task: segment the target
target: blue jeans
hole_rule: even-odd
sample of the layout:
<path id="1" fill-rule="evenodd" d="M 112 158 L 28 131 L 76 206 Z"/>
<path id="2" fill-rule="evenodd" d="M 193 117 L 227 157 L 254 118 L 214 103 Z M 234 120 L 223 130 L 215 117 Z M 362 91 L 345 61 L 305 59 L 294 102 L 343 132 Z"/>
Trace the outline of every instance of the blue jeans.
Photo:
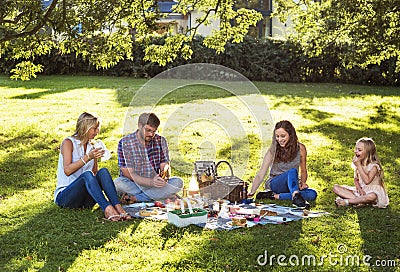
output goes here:
<path id="1" fill-rule="evenodd" d="M 299 191 L 300 193 L 305 200 L 316 200 L 317 194 L 315 190 L 308 188 L 301 190 L 299 190 L 298 183 L 298 173 L 297 169 L 293 168 L 273 178 L 270 182 L 270 187 L 273 192 L 279 195 L 279 199 L 284 200 L 292 200 L 292 195 L 294 191 Z"/>
<path id="2" fill-rule="evenodd" d="M 90 170 L 83 173 L 74 181 L 57 195 L 55 203 L 60 207 L 75 208 L 92 208 L 97 202 L 103 211 L 110 205 L 114 206 L 120 203 L 112 178 L 109 172 L 106 168 L 101 168 L 95 176 Z M 103 190 L 108 199 L 108 200 L 104 197 Z"/>
<path id="3" fill-rule="evenodd" d="M 166 185 L 166 186 L 160 188 L 156 187 L 151 187 L 138 185 L 133 181 L 126 177 L 121 176 L 114 180 L 116 189 L 121 196 L 124 193 L 135 196 L 137 202 L 147 202 L 155 200 L 161 200 L 171 198 L 183 188 L 183 182 L 181 178 L 177 177 L 170 177 Z"/>

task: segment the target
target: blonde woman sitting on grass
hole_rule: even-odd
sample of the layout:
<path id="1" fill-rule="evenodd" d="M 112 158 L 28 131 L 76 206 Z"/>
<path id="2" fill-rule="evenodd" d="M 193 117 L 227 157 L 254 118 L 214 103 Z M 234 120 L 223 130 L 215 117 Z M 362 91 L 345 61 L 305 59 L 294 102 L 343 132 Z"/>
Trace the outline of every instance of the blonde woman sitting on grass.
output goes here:
<path id="1" fill-rule="evenodd" d="M 58 164 L 57 177 L 57 184 L 54 196 L 54 200 L 57 205 L 64 208 L 92 208 L 97 202 L 104 213 L 106 219 L 112 221 L 122 221 L 131 219 L 131 216 L 125 212 L 121 205 L 111 176 L 109 172 L 106 168 L 98 169 L 98 159 L 104 155 L 105 150 L 101 148 L 95 148 L 90 142 L 98 135 L 100 128 L 100 120 L 91 114 L 84 112 L 78 118 L 75 131 L 73 135 L 64 139 L 61 145 Z"/>

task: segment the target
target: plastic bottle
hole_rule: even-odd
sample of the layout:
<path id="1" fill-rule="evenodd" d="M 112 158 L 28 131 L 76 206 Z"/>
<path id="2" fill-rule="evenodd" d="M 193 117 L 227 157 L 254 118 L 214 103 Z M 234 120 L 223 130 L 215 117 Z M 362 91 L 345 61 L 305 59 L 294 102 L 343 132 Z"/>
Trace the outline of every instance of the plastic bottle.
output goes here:
<path id="1" fill-rule="evenodd" d="M 199 188 L 196 177 L 195 172 L 194 173 L 193 171 L 192 176 L 189 183 L 189 195 L 193 197 L 195 197 L 193 196 L 199 193 Z"/>

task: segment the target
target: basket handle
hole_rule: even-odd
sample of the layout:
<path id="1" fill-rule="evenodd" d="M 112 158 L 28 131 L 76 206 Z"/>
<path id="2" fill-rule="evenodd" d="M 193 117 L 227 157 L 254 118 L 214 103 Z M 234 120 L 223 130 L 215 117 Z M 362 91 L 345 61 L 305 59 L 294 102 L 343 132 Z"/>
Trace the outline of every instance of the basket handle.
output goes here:
<path id="1" fill-rule="evenodd" d="M 228 166 L 230 170 L 231 174 L 231 176 L 234 176 L 232 167 L 231 166 L 228 161 L 223 160 L 221 161 L 220 161 L 216 164 L 215 169 L 215 175 L 218 176 L 217 172 L 218 166 L 222 163 L 226 163 Z"/>

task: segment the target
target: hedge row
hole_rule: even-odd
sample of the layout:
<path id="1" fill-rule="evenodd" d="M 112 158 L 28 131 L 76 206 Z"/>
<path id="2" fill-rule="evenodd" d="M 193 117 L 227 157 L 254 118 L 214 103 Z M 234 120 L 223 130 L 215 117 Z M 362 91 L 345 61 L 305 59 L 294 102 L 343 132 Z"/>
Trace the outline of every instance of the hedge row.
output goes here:
<path id="1" fill-rule="evenodd" d="M 148 62 L 143 61 L 143 48 L 134 44 L 134 61 L 126 60 L 107 70 L 97 70 L 87 62 L 74 54 L 62 55 L 54 50 L 50 55 L 38 57 L 35 62 L 45 65 L 44 74 L 50 75 L 57 74 L 82 74 L 82 73 L 99 75 L 126 76 L 144 78 L 152 77 L 170 68 L 189 63 L 210 63 L 222 65 L 237 71 L 253 81 L 294 82 L 337 82 L 357 84 L 400 86 L 400 73 L 395 73 L 395 59 L 386 60 L 379 65 L 372 65 L 365 69 L 358 67 L 347 69 L 342 66 L 336 56 L 334 47 L 320 57 L 311 59 L 304 56 L 299 46 L 288 42 L 272 40 L 262 41 L 247 36 L 243 43 L 237 44 L 230 43 L 226 45 L 226 51 L 219 55 L 213 50 L 202 46 L 203 37 L 198 37 L 193 43 L 193 57 L 188 61 L 179 58 L 174 62 L 164 67 Z M 7 75 L 12 67 L 16 64 L 12 61 L 2 61 L 0 65 L 0 70 Z M 156 42 L 162 42 L 162 39 Z"/>

